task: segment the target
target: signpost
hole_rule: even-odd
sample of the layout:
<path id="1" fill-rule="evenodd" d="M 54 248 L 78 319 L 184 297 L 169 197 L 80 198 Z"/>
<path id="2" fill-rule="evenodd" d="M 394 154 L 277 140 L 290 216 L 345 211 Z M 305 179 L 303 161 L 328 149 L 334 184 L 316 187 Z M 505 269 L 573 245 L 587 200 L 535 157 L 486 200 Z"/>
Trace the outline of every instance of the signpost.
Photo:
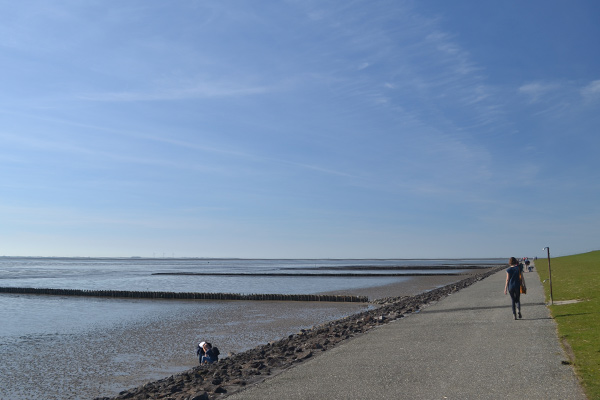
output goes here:
<path id="1" fill-rule="evenodd" d="M 547 255 L 549 272 L 549 277 L 550 291 L 551 305 L 553 305 L 553 299 L 552 282 L 551 271 L 550 256 L 550 252 L 549 247 L 545 247 L 542 249 L 547 251 Z"/>

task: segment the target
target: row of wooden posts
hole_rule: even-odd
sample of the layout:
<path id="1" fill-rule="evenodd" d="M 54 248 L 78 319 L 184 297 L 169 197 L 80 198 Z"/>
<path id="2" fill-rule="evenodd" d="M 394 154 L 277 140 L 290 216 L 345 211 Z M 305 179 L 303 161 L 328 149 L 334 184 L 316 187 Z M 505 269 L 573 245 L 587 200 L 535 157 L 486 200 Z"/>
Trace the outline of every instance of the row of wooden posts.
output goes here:
<path id="1" fill-rule="evenodd" d="M 203 300 L 225 300 L 280 301 L 345 302 L 369 302 L 368 297 L 364 296 L 338 295 L 296 294 L 246 294 L 224 293 L 204 293 L 182 292 L 163 292 L 141 291 L 103 290 L 57 289 L 38 288 L 0 287 L 0 293 L 25 294 L 72 296 L 99 297 L 126 298 L 149 299 Z"/>

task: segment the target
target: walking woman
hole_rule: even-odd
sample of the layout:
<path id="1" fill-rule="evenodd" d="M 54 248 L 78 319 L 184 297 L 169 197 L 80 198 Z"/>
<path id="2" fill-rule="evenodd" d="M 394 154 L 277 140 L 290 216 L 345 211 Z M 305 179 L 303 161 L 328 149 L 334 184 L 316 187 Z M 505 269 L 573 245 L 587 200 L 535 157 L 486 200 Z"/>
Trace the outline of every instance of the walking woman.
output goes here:
<path id="1" fill-rule="evenodd" d="M 522 274 L 521 267 L 515 257 L 511 257 L 509 260 L 509 266 L 510 266 L 507 270 L 507 274 L 505 286 L 504 290 L 504 294 L 510 294 L 512 302 L 512 310 L 515 321 L 517 318 L 522 318 L 521 311 L 520 296 L 520 292 L 521 284 L 525 283 Z"/>

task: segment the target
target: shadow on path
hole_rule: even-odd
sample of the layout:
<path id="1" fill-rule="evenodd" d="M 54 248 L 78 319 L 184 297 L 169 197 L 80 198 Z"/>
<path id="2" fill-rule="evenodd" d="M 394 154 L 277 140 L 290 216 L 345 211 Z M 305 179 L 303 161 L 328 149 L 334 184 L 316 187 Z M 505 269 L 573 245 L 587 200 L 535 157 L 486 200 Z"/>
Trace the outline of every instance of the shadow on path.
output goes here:
<path id="1" fill-rule="evenodd" d="M 511 306 L 509 302 L 508 304 L 495 306 L 475 307 L 453 308 L 435 310 L 435 309 L 424 308 L 419 312 L 426 313 L 445 313 L 456 312 L 473 311 L 482 310 L 501 309 L 505 309 L 510 310 Z M 527 306 L 534 306 L 545 305 L 545 303 L 522 303 L 523 310 L 525 310 Z M 540 319 L 552 319 L 549 317 L 545 318 L 537 318 Z"/>

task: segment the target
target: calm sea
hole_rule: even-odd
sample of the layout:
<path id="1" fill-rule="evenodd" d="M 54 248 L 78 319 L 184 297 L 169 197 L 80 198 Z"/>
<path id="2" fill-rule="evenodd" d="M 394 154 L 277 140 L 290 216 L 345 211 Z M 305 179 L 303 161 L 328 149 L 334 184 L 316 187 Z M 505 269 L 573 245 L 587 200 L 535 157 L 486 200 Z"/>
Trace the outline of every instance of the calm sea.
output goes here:
<path id="1" fill-rule="evenodd" d="M 0 294 L 0 399 L 84 399 L 117 394 L 120 390 L 191 368 L 197 363 L 194 353 L 196 342 L 208 339 L 223 349 L 223 353 L 243 351 L 305 328 L 364 310 L 367 306 L 360 304 L 310 303 L 288 302 L 284 307 L 270 302 L 218 301 L 188 301 L 93 298 Z M 404 280 L 419 279 L 411 276 L 401 277 L 377 276 L 391 271 L 376 267 L 415 267 L 392 272 L 400 274 L 458 272 L 439 269 L 444 266 L 481 265 L 499 264 L 499 260 L 318 260 L 171 259 L 53 258 L 0 257 L 0 287 L 19 287 L 148 291 L 293 294 L 318 293 L 380 286 Z M 153 275 L 156 273 L 252 274 L 241 276 Z M 370 275 L 358 277 L 343 276 L 348 272 Z M 339 276 L 302 276 L 306 274 L 339 274 Z M 268 276 L 275 273 L 287 276 Z"/>

